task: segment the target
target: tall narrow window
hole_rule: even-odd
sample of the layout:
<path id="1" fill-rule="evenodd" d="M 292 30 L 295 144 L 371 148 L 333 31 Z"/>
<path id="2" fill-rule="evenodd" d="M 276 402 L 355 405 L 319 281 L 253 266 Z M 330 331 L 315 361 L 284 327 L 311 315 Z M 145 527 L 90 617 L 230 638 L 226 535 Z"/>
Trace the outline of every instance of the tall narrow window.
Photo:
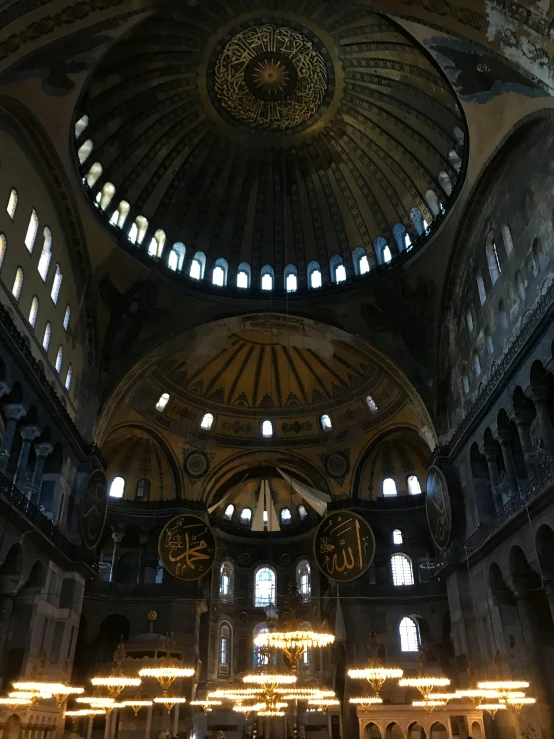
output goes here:
<path id="1" fill-rule="evenodd" d="M 162 413 L 165 409 L 169 401 L 170 397 L 169 393 L 166 392 L 161 395 L 158 400 L 155 407 L 158 412 Z"/>
<path id="2" fill-rule="evenodd" d="M 265 265 L 261 271 L 261 289 L 267 291 L 273 290 L 274 282 L 274 275 L 273 270 L 270 265 Z"/>
<path id="3" fill-rule="evenodd" d="M 390 248 L 387 243 L 383 249 L 382 253 L 383 263 L 387 264 L 391 262 L 392 258 L 392 254 Z"/>
<path id="4" fill-rule="evenodd" d="M 121 229 L 124 225 L 130 210 L 130 204 L 126 201 L 122 200 L 119 204 L 117 209 L 112 216 L 110 223 L 117 225 Z"/>
<path id="5" fill-rule="evenodd" d="M 150 244 L 148 248 L 148 254 L 153 257 L 158 258 L 162 257 L 163 249 L 165 244 L 166 238 L 165 232 L 161 229 L 158 229 L 155 233 L 151 240 Z"/>
<path id="6" fill-rule="evenodd" d="M 466 324 L 469 332 L 472 332 L 474 327 L 473 316 L 471 310 L 468 310 L 466 314 Z"/>
<path id="7" fill-rule="evenodd" d="M 373 413 L 377 412 L 378 411 L 378 407 L 375 401 L 372 397 L 372 396 L 368 395 L 367 397 L 366 395 L 366 403 L 369 410 Z"/>
<path id="8" fill-rule="evenodd" d="M 501 273 L 501 267 L 496 246 L 492 232 L 490 232 L 487 239 L 486 252 L 487 262 L 492 285 L 494 285 Z"/>
<path id="9" fill-rule="evenodd" d="M 17 302 L 19 301 L 21 294 L 23 285 L 24 277 L 23 271 L 21 267 L 17 267 L 16 273 L 12 289 L 12 293 Z"/>
<path id="10" fill-rule="evenodd" d="M 189 275 L 192 279 L 200 280 L 201 276 L 202 270 L 200 262 L 196 259 L 194 259 L 191 264 L 190 268 Z"/>
<path id="11" fill-rule="evenodd" d="M 70 390 L 72 378 L 72 366 L 73 365 L 69 364 L 66 375 L 65 384 L 65 388 L 68 392 Z"/>
<path id="12" fill-rule="evenodd" d="M 397 496 L 397 489 L 395 481 L 391 478 L 384 478 L 382 488 L 383 492 L 383 496 Z"/>
<path id="13" fill-rule="evenodd" d="M 332 422 L 330 417 L 328 414 L 324 414 L 320 417 L 320 421 L 321 427 L 323 431 L 328 431 L 332 429 Z"/>
<path id="14" fill-rule="evenodd" d="M 60 373 L 62 367 L 63 359 L 63 347 L 60 345 L 58 349 L 56 357 L 55 368 L 58 373 Z"/>
<path id="15" fill-rule="evenodd" d="M 394 554 L 391 558 L 391 566 L 393 582 L 393 586 L 406 586 L 414 584 L 414 579 L 412 565 L 410 558 L 404 554 Z"/>
<path id="16" fill-rule="evenodd" d="M 75 130 L 74 128 L 75 138 L 78 138 L 81 134 L 86 128 L 88 126 L 89 120 L 87 115 L 83 115 L 75 124 Z"/>
<path id="17" fill-rule="evenodd" d="M 7 209 L 8 214 L 11 220 L 13 220 L 15 216 L 16 211 L 18 202 L 18 196 L 16 190 L 12 189 L 8 200 Z"/>
<path id="18" fill-rule="evenodd" d="M 79 162 L 82 166 L 84 164 L 90 155 L 93 149 L 93 143 L 91 139 L 87 139 L 79 148 L 77 152 Z"/>
<path id="19" fill-rule="evenodd" d="M 43 244 L 37 268 L 40 275 L 43 281 L 46 281 L 52 253 L 51 254 L 52 237 L 50 229 L 46 226 L 43 230 Z"/>
<path id="20" fill-rule="evenodd" d="M 310 564 L 307 560 L 303 560 L 298 563 L 296 570 L 296 581 L 298 590 L 304 602 L 310 601 L 311 595 L 311 571 Z"/>
<path id="21" fill-rule="evenodd" d="M 100 177 L 102 173 L 102 165 L 98 162 L 94 162 L 87 173 L 85 178 L 89 188 L 92 188 L 96 183 Z"/>
<path id="22" fill-rule="evenodd" d="M 481 373 L 481 367 L 479 358 L 477 354 L 474 354 L 473 358 L 475 374 L 477 378 Z"/>
<path id="23" fill-rule="evenodd" d="M 229 674 L 231 659 L 231 628 L 229 624 L 225 622 L 221 622 L 219 629 L 219 672 L 220 676 L 225 677 Z"/>
<path id="24" fill-rule="evenodd" d="M 470 389 L 468 377 L 465 374 L 462 378 L 462 385 L 463 391 L 465 395 L 469 394 Z"/>
<path id="25" fill-rule="evenodd" d="M 151 483 L 150 479 L 146 478 L 142 478 L 137 481 L 135 492 L 135 499 L 144 501 L 148 501 L 150 496 L 151 488 Z"/>
<path id="26" fill-rule="evenodd" d="M 255 574 L 254 581 L 254 606 L 264 608 L 275 604 L 276 584 L 276 575 L 274 570 L 269 567 L 266 566 L 258 568 Z"/>
<path id="27" fill-rule="evenodd" d="M 401 545 L 403 542 L 403 538 L 402 531 L 399 529 L 394 529 L 392 537 L 394 546 L 395 545 Z"/>
<path id="28" fill-rule="evenodd" d="M 66 310 L 64 315 L 63 326 L 64 330 L 68 330 L 69 326 L 71 311 L 69 303 L 66 307 Z"/>
<path id="29" fill-rule="evenodd" d="M 180 242 L 176 242 L 173 246 L 168 258 L 168 265 L 171 270 L 176 271 L 181 271 L 182 269 L 185 256 L 186 252 L 185 246 Z"/>
<path id="30" fill-rule="evenodd" d="M 204 430 L 211 430 L 214 421 L 214 417 L 213 414 L 209 413 L 205 413 L 201 419 L 200 428 Z"/>
<path id="31" fill-rule="evenodd" d="M 289 508 L 283 508 L 282 510 L 281 508 L 280 516 L 281 524 L 285 525 L 285 526 L 290 524 L 292 520 L 292 516 L 291 511 Z"/>
<path id="32" fill-rule="evenodd" d="M 354 270 L 356 274 L 361 275 L 368 273 L 370 270 L 370 266 L 368 258 L 365 249 L 361 247 L 358 247 L 353 250 L 352 255 L 352 259 Z"/>
<path id="33" fill-rule="evenodd" d="M 399 627 L 400 643 L 402 652 L 418 652 L 420 643 L 419 630 L 416 621 L 409 617 L 404 617 L 401 621 Z"/>
<path id="34" fill-rule="evenodd" d="M 249 508 L 244 508 L 241 512 L 240 519 L 240 523 L 245 524 L 249 524 L 251 521 L 252 514 L 252 510 Z"/>
<path id="35" fill-rule="evenodd" d="M 214 285 L 224 287 L 227 283 L 228 265 L 227 261 L 223 258 L 219 258 L 216 262 L 213 270 L 212 277 L 212 282 Z"/>
<path id="36" fill-rule="evenodd" d="M 313 261 L 308 264 L 307 270 L 308 274 L 308 284 L 309 288 L 314 289 L 320 288 L 322 285 L 322 275 L 319 263 L 314 261 Z"/>
<path id="37" fill-rule="evenodd" d="M 43 340 L 42 344 L 45 351 L 48 351 L 50 342 L 51 334 L 51 326 L 50 322 L 47 322 L 45 326 L 45 332 L 44 330 Z"/>
<path id="38" fill-rule="evenodd" d="M 415 475 L 410 475 L 407 479 L 408 493 L 411 495 L 416 495 L 421 494 L 422 491 L 418 477 Z"/>
<path id="39" fill-rule="evenodd" d="M 7 247 L 7 241 L 5 235 L 0 233 L 0 267 L 1 269 L 3 263 Z"/>
<path id="40" fill-rule="evenodd" d="M 269 420 L 264 420 L 261 425 L 261 429 L 262 437 L 267 438 L 271 438 L 273 435 L 273 423 Z"/>
<path id="41" fill-rule="evenodd" d="M 250 287 L 251 276 L 251 272 L 250 265 L 245 262 L 238 264 L 237 279 L 237 287 L 241 289 L 246 289 Z"/>
<path id="42" fill-rule="evenodd" d="M 123 498 L 125 487 L 125 481 L 123 477 L 117 475 L 113 480 L 110 486 L 109 493 L 109 497 L 118 498 Z"/>
<path id="43" fill-rule="evenodd" d="M 482 306 L 486 301 L 486 296 L 487 298 L 486 291 L 484 281 L 480 273 L 476 278 L 480 303 Z"/>
<path id="44" fill-rule="evenodd" d="M 220 581 L 219 594 L 222 599 L 228 599 L 232 598 L 233 592 L 233 568 L 230 562 L 224 562 L 220 568 Z"/>
<path id="45" fill-rule="evenodd" d="M 485 340 L 486 346 L 487 346 L 487 350 L 489 355 L 493 355 L 494 353 L 494 346 L 492 338 L 489 333 L 488 335 L 487 333 Z"/>
<path id="46" fill-rule="evenodd" d="M 51 294 L 51 298 L 55 305 L 57 303 L 61 286 L 63 278 L 59 264 L 56 264 L 54 277 L 52 287 Z"/>
<path id="47" fill-rule="evenodd" d="M 235 508 L 236 507 L 232 504 L 228 504 L 225 509 L 224 515 L 224 519 L 229 521 L 232 520 Z"/>
<path id="48" fill-rule="evenodd" d="M 297 270 L 295 266 L 289 264 L 285 269 L 284 275 L 285 289 L 288 292 L 296 292 L 298 284 L 297 277 Z"/>
<path id="49" fill-rule="evenodd" d="M 511 254 L 514 248 L 513 240 L 512 238 L 511 231 L 508 225 L 502 225 L 501 229 L 503 240 L 504 245 L 507 256 Z"/>
<path id="50" fill-rule="evenodd" d="M 263 665 L 267 665 L 269 662 L 268 654 L 266 650 L 261 647 L 255 645 L 253 649 L 253 663 L 255 667 L 259 667 Z M 257 636 L 261 633 L 269 631 L 269 627 L 263 623 L 256 626 L 253 631 L 253 642 Z M 273 658 L 272 662 L 275 662 L 275 658 Z"/>
<path id="51" fill-rule="evenodd" d="M 34 296 L 32 300 L 29 316 L 28 320 L 30 325 L 34 328 L 36 324 L 38 314 L 39 306 L 39 301 L 37 296 Z"/>
<path id="52" fill-rule="evenodd" d="M 298 507 L 298 514 L 300 519 L 303 520 L 307 517 L 307 511 L 304 505 L 300 504 Z"/>
<path id="53" fill-rule="evenodd" d="M 25 238 L 25 244 L 29 253 L 32 253 L 38 229 L 39 224 L 39 220 L 36 212 L 33 208 L 32 210 L 27 230 Z"/>

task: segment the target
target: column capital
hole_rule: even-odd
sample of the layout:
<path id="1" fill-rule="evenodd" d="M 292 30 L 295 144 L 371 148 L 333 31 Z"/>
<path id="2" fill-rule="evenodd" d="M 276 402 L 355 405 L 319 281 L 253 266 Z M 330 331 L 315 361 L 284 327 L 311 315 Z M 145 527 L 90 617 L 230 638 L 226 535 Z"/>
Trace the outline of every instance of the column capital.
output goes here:
<path id="1" fill-rule="evenodd" d="M 4 406 L 4 411 L 5 415 L 8 420 L 19 420 L 25 416 L 27 412 L 27 408 L 21 404 L 8 404 Z"/>
<path id="2" fill-rule="evenodd" d="M 6 382 L 1 380 L 0 385 L 0 398 L 10 393 L 10 388 Z"/>
<path id="3" fill-rule="evenodd" d="M 34 446 L 36 456 L 40 458 L 44 458 L 51 454 L 53 450 L 53 445 L 49 443 L 36 443 Z"/>
<path id="4" fill-rule="evenodd" d="M 114 542 L 114 543 L 119 544 L 121 543 L 124 537 L 125 533 L 120 531 L 116 531 L 112 533 L 112 538 Z"/>
<path id="5" fill-rule="evenodd" d="M 31 441 L 35 440 L 40 435 L 41 431 L 39 427 L 35 425 L 28 425 L 22 427 L 20 431 L 21 435 L 24 440 Z"/>
<path id="6" fill-rule="evenodd" d="M 492 461 L 497 459 L 498 453 L 498 448 L 490 444 L 485 444 L 483 447 L 483 454 L 487 461 Z"/>
<path id="7" fill-rule="evenodd" d="M 531 385 L 530 390 L 530 397 L 534 403 L 539 402 L 546 402 L 548 398 L 549 394 L 549 389 L 546 385 L 538 384 L 536 385 Z"/>
<path id="8" fill-rule="evenodd" d="M 511 430 L 507 429 L 497 429 L 496 433 L 495 435 L 501 445 L 510 444 L 513 436 Z"/>

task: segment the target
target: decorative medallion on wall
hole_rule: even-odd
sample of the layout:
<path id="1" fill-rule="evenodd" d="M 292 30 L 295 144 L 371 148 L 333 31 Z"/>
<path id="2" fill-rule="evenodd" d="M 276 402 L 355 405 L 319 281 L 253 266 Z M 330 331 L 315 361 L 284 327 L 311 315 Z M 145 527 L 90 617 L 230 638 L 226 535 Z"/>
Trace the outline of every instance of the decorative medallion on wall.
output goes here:
<path id="1" fill-rule="evenodd" d="M 335 452 L 323 457 L 323 462 L 326 473 L 332 478 L 343 484 L 344 480 L 348 474 L 350 469 L 350 464 L 348 454 L 343 452 Z"/>
<path id="2" fill-rule="evenodd" d="M 240 619 L 241 623 L 246 623 L 248 620 L 248 614 L 245 612 L 240 612 L 239 617 L 239 621 Z"/>
<path id="3" fill-rule="evenodd" d="M 166 571 L 178 579 L 189 581 L 198 579 L 207 573 L 212 567 L 216 552 L 216 541 L 212 529 L 202 518 L 193 514 L 184 513 L 177 516 L 167 523 L 160 535 L 158 545 L 159 556 Z"/>
<path id="4" fill-rule="evenodd" d="M 245 565 L 249 565 L 251 562 L 251 558 L 249 553 L 247 552 L 242 552 L 240 556 L 240 560 L 241 564 Z"/>
<path id="5" fill-rule="evenodd" d="M 209 469 L 210 465 L 210 458 L 203 452 L 195 450 L 186 454 L 184 460 L 184 468 L 187 475 L 193 479 L 197 479 L 203 477 Z"/>
<path id="6" fill-rule="evenodd" d="M 95 470 L 88 478 L 85 487 L 82 500 L 79 523 L 82 540 L 84 545 L 90 549 L 94 549 L 98 544 L 103 532 L 108 508 L 107 482 L 105 473 L 101 470 Z"/>
<path id="7" fill-rule="evenodd" d="M 281 555 L 281 564 L 285 565 L 289 565 L 291 561 L 291 559 L 290 554 L 286 553 L 285 553 Z"/>
<path id="8" fill-rule="evenodd" d="M 450 541 L 452 529 L 452 515 L 450 498 L 447 481 L 441 469 L 435 466 L 433 466 L 428 469 L 426 488 L 426 509 L 428 522 L 433 539 L 437 547 L 442 550 L 447 546 Z"/>
<path id="9" fill-rule="evenodd" d="M 320 524 L 316 532 L 314 540 L 314 555 L 321 571 L 328 577 L 338 582 L 352 582 L 364 574 L 372 563 L 375 552 L 375 541 L 373 531 L 364 518 L 357 514 L 349 511 L 341 510 L 329 514 Z"/>

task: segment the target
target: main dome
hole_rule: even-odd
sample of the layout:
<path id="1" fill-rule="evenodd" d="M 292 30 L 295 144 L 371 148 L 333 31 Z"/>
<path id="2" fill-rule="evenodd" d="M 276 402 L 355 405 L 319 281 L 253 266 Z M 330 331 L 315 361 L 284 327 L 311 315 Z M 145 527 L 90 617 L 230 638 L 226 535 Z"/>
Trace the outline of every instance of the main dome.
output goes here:
<path id="1" fill-rule="evenodd" d="M 256 0 L 214 1 L 197 6 L 159 10 L 113 46 L 94 73 L 80 105 L 76 130 L 76 148 L 85 183 L 98 207 L 126 247 L 156 259 L 170 269 L 220 290 L 226 287 L 295 292 L 362 277 L 422 243 L 444 217 L 461 183 L 465 151 L 465 125 L 450 84 L 419 46 L 386 17 L 335 0 L 325 3 L 296 3 L 278 0 L 265 9 Z"/>

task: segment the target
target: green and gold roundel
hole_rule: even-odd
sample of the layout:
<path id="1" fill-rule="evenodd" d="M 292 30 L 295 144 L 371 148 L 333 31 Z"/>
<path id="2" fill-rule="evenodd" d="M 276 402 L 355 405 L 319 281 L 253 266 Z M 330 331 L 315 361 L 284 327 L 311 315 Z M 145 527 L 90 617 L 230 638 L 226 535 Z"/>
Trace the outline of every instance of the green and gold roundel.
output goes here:
<path id="1" fill-rule="evenodd" d="M 211 528 L 202 518 L 193 514 L 184 513 L 177 516 L 167 523 L 160 535 L 158 545 L 159 556 L 166 571 L 178 579 L 189 581 L 198 579 L 206 574 L 211 568 L 215 559 L 216 549 L 215 537 Z"/>
<path id="2" fill-rule="evenodd" d="M 340 510 L 329 514 L 320 524 L 316 532 L 314 540 L 314 555 L 320 569 L 326 576 L 338 582 L 352 582 L 365 573 L 371 564 L 375 553 L 375 541 L 373 531 L 363 517 L 347 510 Z"/>

